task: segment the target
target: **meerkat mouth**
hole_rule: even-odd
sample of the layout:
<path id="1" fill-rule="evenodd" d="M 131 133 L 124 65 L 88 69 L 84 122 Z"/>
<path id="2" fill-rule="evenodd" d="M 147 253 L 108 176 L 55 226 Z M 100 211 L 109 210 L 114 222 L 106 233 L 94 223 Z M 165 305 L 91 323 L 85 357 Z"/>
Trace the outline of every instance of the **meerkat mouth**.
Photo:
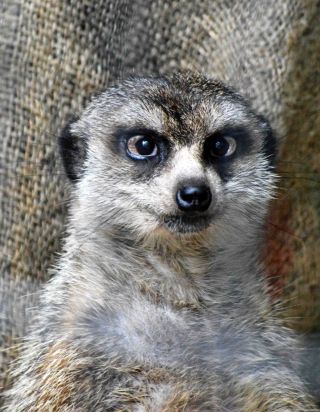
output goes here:
<path id="1" fill-rule="evenodd" d="M 199 232 L 204 230 L 208 228 L 212 220 L 212 216 L 208 215 L 201 216 L 197 215 L 190 216 L 176 215 L 172 215 L 170 216 L 166 216 L 163 220 L 163 225 L 167 228 L 172 232 L 181 233 L 183 234 Z"/>

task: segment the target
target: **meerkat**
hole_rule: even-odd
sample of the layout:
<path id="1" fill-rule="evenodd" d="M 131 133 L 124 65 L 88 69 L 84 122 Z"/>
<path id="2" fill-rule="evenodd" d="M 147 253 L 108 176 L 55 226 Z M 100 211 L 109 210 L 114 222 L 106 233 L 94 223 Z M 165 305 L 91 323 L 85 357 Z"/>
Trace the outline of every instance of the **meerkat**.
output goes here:
<path id="1" fill-rule="evenodd" d="M 116 85 L 94 98 L 80 117 L 65 128 L 60 139 L 62 159 L 71 184 L 70 214 L 64 249 L 53 278 L 46 288 L 23 355 L 15 371 L 17 381 L 9 394 L 5 411 L 130 411 L 135 412 L 222 411 L 235 412 L 316 411 L 297 372 L 297 349 L 295 336 L 280 323 L 268 294 L 261 254 L 264 238 L 264 227 L 269 202 L 274 193 L 275 175 L 276 140 L 267 121 L 255 112 L 241 96 L 220 82 L 189 73 L 160 77 L 131 78 Z"/>

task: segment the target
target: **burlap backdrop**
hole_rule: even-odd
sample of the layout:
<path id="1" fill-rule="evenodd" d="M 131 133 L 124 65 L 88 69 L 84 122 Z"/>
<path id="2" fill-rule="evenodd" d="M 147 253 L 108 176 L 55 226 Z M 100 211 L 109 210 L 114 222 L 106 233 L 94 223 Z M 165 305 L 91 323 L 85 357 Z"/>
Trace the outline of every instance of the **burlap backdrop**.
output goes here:
<path id="1" fill-rule="evenodd" d="M 320 267 L 319 244 L 320 197 L 319 192 L 320 138 L 320 79 L 319 71 L 320 5 L 318 1 L 298 0 L 153 0 L 55 0 L 3 0 L 0 4 L 0 128 L 0 198 L 1 204 L 0 257 L 1 270 L 0 281 L 0 344 L 3 350 L 0 354 L 0 384 L 6 384 L 6 370 L 9 358 L 16 356 L 16 340 L 24 331 L 40 284 L 49 277 L 48 268 L 54 261 L 62 236 L 66 194 L 56 148 L 56 137 L 68 116 L 79 112 L 91 94 L 105 87 L 113 80 L 134 73 L 152 73 L 189 68 L 229 82 L 251 99 L 258 110 L 268 116 L 283 139 L 280 169 L 283 179 L 280 184 L 281 189 L 268 225 L 270 235 L 266 257 L 268 269 L 274 285 L 274 294 L 286 300 L 287 316 L 293 326 L 306 331 L 317 330 L 320 326 L 319 271 Z"/>

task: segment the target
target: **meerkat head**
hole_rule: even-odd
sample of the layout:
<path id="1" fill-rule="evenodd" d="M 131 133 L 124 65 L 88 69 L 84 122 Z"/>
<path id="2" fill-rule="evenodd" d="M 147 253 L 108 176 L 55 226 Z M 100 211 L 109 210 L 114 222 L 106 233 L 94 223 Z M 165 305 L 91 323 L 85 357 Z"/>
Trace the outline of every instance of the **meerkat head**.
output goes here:
<path id="1" fill-rule="evenodd" d="M 268 200 L 272 193 L 275 140 L 267 122 L 255 113 L 244 99 L 221 83 L 209 80 L 197 75 L 188 74 L 163 77 L 134 78 L 112 87 L 94 99 L 79 119 L 66 127 L 60 139 L 61 152 L 67 174 L 74 184 L 76 221 L 79 226 L 89 227 L 93 230 L 117 228 L 141 236 L 164 231 L 173 236 L 191 236 L 216 230 L 220 227 L 232 230 L 246 230 L 247 226 L 264 217 Z"/>

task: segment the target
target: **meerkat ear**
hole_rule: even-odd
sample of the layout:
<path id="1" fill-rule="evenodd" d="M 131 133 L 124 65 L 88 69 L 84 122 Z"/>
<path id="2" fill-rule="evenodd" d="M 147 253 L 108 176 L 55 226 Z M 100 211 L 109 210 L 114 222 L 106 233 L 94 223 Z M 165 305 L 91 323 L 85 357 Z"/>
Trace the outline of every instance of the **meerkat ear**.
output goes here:
<path id="1" fill-rule="evenodd" d="M 84 170 L 84 163 L 86 159 L 87 155 L 87 142 L 85 137 L 77 135 L 72 129 L 73 124 L 75 123 L 77 119 L 72 119 L 74 120 L 68 122 L 66 126 L 63 129 L 58 140 L 60 151 L 60 153 L 65 171 L 68 177 L 71 181 L 75 181 L 80 179 L 82 174 Z"/>
<path id="2" fill-rule="evenodd" d="M 260 115 L 259 116 L 260 124 L 264 133 L 264 152 L 269 161 L 272 168 L 275 167 L 277 157 L 278 153 L 278 141 L 277 137 L 272 128 L 269 122 L 264 116 Z"/>

